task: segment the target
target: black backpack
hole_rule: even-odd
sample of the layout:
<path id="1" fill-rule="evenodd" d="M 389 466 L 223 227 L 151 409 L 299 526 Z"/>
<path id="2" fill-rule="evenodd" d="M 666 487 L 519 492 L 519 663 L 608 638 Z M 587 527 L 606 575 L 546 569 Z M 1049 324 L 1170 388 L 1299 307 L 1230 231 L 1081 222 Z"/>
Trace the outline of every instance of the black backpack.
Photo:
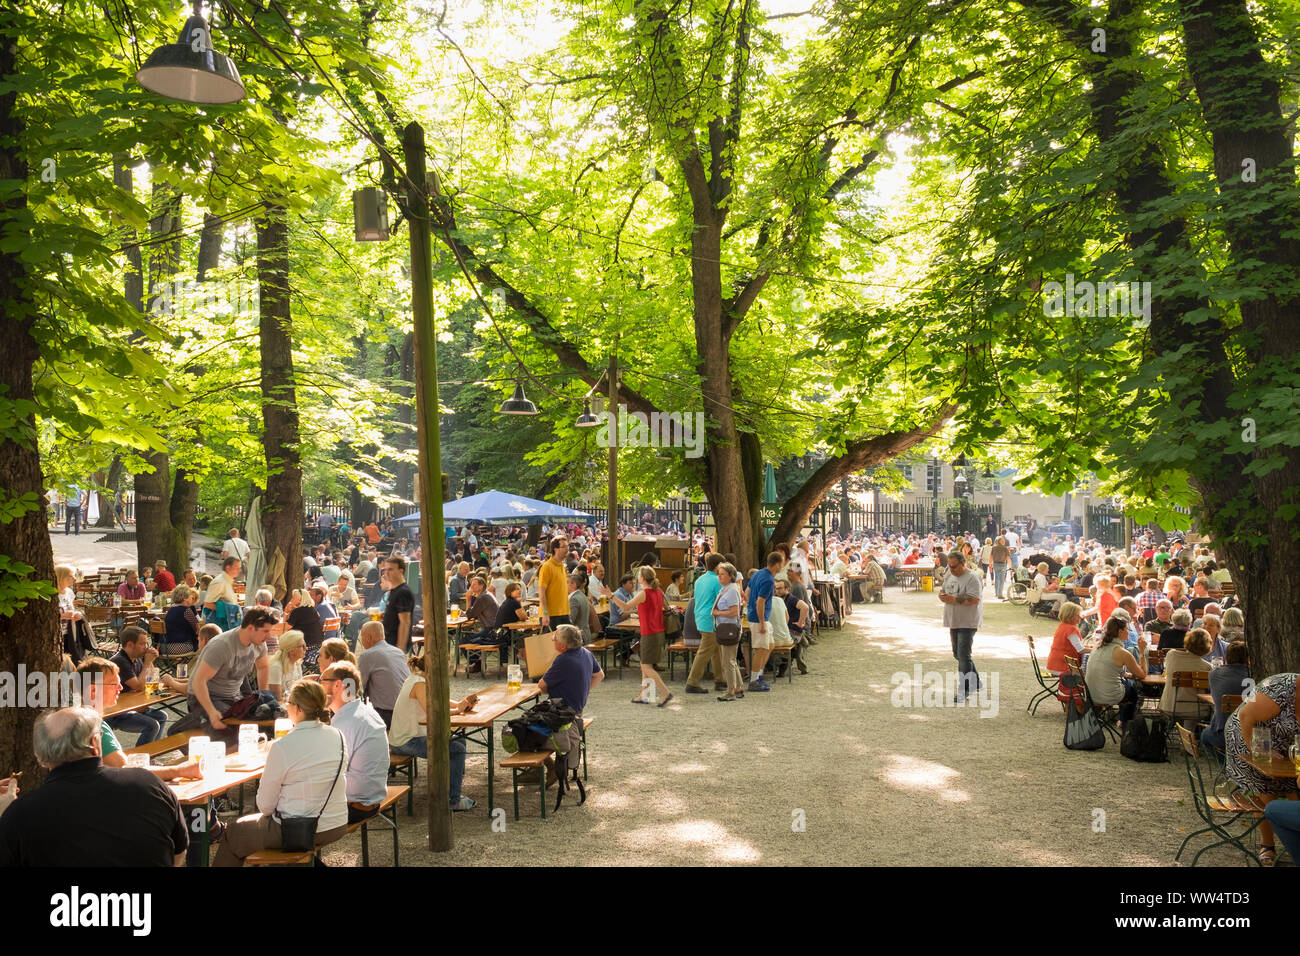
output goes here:
<path id="1" fill-rule="evenodd" d="M 1168 724 L 1165 717 L 1154 715 L 1142 715 L 1135 717 L 1126 724 L 1120 744 L 1121 754 L 1130 759 L 1141 762 L 1168 762 L 1167 743 Z"/>
<path id="2" fill-rule="evenodd" d="M 552 752 L 556 749 L 551 739 L 555 731 L 579 719 L 574 710 L 561 700 L 549 699 L 539 703 L 519 717 L 508 722 L 502 730 L 502 744 L 507 753 L 530 752 Z"/>

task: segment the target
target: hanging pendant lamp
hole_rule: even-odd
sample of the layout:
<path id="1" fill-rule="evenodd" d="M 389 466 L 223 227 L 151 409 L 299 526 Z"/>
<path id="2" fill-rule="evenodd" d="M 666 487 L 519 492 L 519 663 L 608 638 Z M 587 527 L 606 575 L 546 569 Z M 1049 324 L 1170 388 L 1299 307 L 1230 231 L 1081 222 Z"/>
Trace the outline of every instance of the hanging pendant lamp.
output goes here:
<path id="1" fill-rule="evenodd" d="M 157 47 L 136 74 L 136 79 L 145 89 L 171 99 L 198 104 L 227 104 L 241 101 L 246 94 L 238 69 L 229 57 L 213 49 L 210 28 L 200 12 L 201 3 L 194 2 L 192 15 L 188 18 L 176 42 Z"/>
<path id="2" fill-rule="evenodd" d="M 522 384 L 517 382 L 512 397 L 504 402 L 497 410 L 499 414 L 532 416 L 539 414 L 537 406 L 524 395 Z"/>

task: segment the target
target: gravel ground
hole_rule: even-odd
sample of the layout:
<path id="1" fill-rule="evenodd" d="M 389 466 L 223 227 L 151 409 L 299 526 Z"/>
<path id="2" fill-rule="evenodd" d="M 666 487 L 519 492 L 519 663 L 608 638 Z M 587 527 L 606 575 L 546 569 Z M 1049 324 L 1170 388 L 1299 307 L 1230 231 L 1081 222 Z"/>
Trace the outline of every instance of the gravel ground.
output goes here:
<path id="1" fill-rule="evenodd" d="M 1169 865 L 1182 838 L 1198 826 L 1180 753 L 1167 764 L 1140 764 L 1123 758 L 1111 741 L 1101 753 L 1073 753 L 1062 748 L 1063 712 L 1049 700 L 1032 719 L 1024 708 L 1035 686 L 1024 638 L 1027 632 L 1050 642 L 1051 623 L 991 598 L 975 646 L 975 663 L 998 693 L 986 700 L 988 717 L 970 707 L 894 706 L 895 687 L 912 681 L 914 668 L 944 673 L 953 665 L 947 633 L 939 624 L 941 607 L 932 593 L 889 590 L 885 605 L 858 605 L 843 630 L 824 630 L 808 658 L 810 674 L 773 683 L 773 692 L 722 705 L 711 695 L 685 695 L 680 670 L 668 708 L 633 707 L 637 679 L 612 675 L 591 695 L 588 801 L 580 808 L 568 798 L 558 814 L 539 820 L 535 788 L 521 792 L 521 821 L 513 820 L 508 772 L 498 772 L 496 803 L 506 808 L 504 832 L 494 832 L 486 803 L 485 755 L 470 752 L 464 790 L 480 807 L 454 816 L 455 848 L 444 855 L 427 851 L 423 816 L 427 791 L 422 766 L 414 817 L 400 816 L 404 865 L 528 864 L 1009 865 Z M 329 865 L 359 864 L 360 838 L 353 835 L 324 852 Z M 1203 857 L 1201 864 L 1240 865 L 1245 858 L 1220 849 Z M 390 862 L 391 840 L 372 840 L 372 863 Z M 456 679 L 452 691 L 458 695 L 483 684 Z"/>

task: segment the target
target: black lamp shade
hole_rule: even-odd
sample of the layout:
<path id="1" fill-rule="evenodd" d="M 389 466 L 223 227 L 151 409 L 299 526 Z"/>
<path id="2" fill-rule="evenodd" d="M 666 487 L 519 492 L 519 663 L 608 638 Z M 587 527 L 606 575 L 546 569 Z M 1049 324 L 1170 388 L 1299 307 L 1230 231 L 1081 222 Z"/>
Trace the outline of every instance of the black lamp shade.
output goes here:
<path id="1" fill-rule="evenodd" d="M 967 463 L 966 458 L 963 454 L 959 454 L 951 464 L 955 468 L 965 467 Z"/>
<path id="2" fill-rule="evenodd" d="M 246 94 L 238 69 L 230 58 L 212 48 L 210 33 L 203 17 L 195 15 L 188 18 L 176 43 L 163 45 L 154 50 L 136 75 L 136 80 L 146 89 L 165 97 L 197 104 L 229 104 L 243 99 Z M 195 31 L 202 31 L 201 37 L 197 37 Z"/>
<path id="3" fill-rule="evenodd" d="M 575 426 L 584 428 L 589 427 L 594 427 L 600 423 L 599 418 L 592 413 L 590 400 L 585 400 L 582 413 L 575 422 Z"/>
<path id="4" fill-rule="evenodd" d="M 386 193 L 381 189 L 374 187 L 366 187 L 353 192 L 355 241 L 386 241 L 390 236 Z"/>
<path id="5" fill-rule="evenodd" d="M 498 409 L 498 414 L 523 415 L 538 415 L 538 410 L 535 404 L 525 396 L 522 385 L 517 383 L 512 397 L 504 402 Z"/>

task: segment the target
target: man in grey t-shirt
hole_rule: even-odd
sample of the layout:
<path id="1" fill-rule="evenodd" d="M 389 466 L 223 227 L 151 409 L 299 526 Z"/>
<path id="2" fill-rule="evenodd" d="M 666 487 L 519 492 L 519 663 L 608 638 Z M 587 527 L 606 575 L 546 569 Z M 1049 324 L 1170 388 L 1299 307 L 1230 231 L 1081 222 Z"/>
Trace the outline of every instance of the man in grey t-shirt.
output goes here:
<path id="1" fill-rule="evenodd" d="M 245 612 L 239 627 L 222 633 L 208 641 L 195 663 L 193 675 L 189 682 L 189 712 L 202 711 L 211 730 L 219 731 L 227 728 L 220 715 L 239 698 L 243 682 L 255 668 L 259 688 L 268 686 L 269 662 L 265 646 L 273 626 L 279 622 L 279 614 L 274 609 L 257 606 Z"/>
<path id="2" fill-rule="evenodd" d="M 939 599 L 944 604 L 943 625 L 949 628 L 953 652 L 959 666 L 959 687 L 953 702 L 960 703 L 980 687 L 979 676 L 971 656 L 975 632 L 982 623 L 982 579 L 966 566 L 964 554 L 958 549 L 948 555 L 949 572 L 945 577 L 939 591 Z"/>

